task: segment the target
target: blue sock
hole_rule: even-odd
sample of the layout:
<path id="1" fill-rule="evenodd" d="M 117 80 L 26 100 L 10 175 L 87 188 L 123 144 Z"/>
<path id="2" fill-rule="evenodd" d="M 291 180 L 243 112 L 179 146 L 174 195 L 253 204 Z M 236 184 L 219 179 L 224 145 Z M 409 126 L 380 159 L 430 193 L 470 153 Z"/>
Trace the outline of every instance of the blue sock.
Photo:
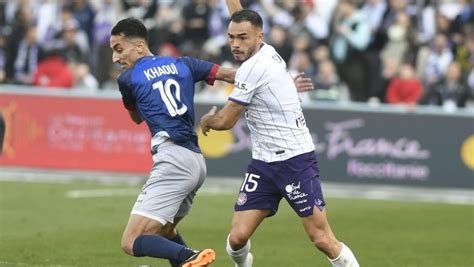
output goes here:
<path id="1" fill-rule="evenodd" d="M 134 256 L 138 257 L 147 256 L 151 257 L 175 260 L 179 262 L 183 262 L 196 253 L 194 251 L 180 244 L 178 244 L 163 237 L 156 235 L 141 235 L 135 239 L 133 247 L 133 252 Z"/>
<path id="2" fill-rule="evenodd" d="M 174 238 L 170 238 L 169 240 L 181 245 L 187 247 L 186 243 L 185 242 L 179 233 L 178 231 L 177 234 Z M 172 267 L 179 267 L 180 263 L 181 263 L 180 261 L 172 260 L 170 259 L 169 261 Z"/>

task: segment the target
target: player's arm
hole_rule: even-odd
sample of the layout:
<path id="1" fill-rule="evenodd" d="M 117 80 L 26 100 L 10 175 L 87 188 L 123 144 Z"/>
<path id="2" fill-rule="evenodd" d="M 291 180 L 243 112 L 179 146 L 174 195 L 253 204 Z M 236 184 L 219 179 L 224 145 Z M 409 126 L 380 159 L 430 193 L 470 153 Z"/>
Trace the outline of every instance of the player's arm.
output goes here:
<path id="1" fill-rule="evenodd" d="M 131 119 L 137 124 L 140 124 L 143 120 L 143 119 L 139 113 L 135 110 L 127 110 Z"/>
<path id="2" fill-rule="evenodd" d="M 240 0 L 226 0 L 227 8 L 228 6 L 229 15 L 231 15 L 237 11 L 242 10 L 243 8 L 240 2 Z"/>
<path id="3" fill-rule="evenodd" d="M 137 109 L 135 97 L 134 97 L 132 92 L 131 85 L 129 85 L 129 82 L 130 72 L 126 72 L 121 74 L 118 78 L 118 80 L 119 90 L 122 96 L 123 105 L 127 110 L 130 117 L 136 124 L 139 124 L 144 120 Z"/>
<path id="4" fill-rule="evenodd" d="M 206 136 L 211 129 L 216 130 L 227 130 L 232 128 L 240 118 L 242 114 L 245 110 L 245 106 L 236 103 L 232 101 L 228 101 L 225 105 L 221 110 L 217 111 L 217 107 L 213 106 L 210 111 L 201 118 L 200 125 L 202 133 Z"/>
<path id="5" fill-rule="evenodd" d="M 234 83 L 236 73 L 236 69 L 232 68 L 228 68 L 219 66 L 215 76 L 216 81 L 217 80 L 224 81 L 230 83 Z"/>
<path id="6" fill-rule="evenodd" d="M 236 73 L 236 69 L 232 68 L 223 67 L 213 63 L 192 57 L 187 56 L 180 58 L 190 69 L 193 76 L 194 82 L 201 81 L 206 81 L 209 85 L 213 85 L 215 80 L 225 81 L 233 84 L 235 77 Z"/>

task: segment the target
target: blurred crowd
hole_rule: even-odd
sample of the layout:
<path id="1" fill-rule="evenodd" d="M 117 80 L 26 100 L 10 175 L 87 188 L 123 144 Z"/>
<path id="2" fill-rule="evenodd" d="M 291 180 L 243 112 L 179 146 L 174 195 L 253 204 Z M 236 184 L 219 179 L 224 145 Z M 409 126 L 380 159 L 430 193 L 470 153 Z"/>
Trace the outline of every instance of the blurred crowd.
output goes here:
<path id="1" fill-rule="evenodd" d="M 469 0 L 241 0 L 244 6 L 258 11 L 264 19 L 265 41 L 274 46 L 287 63 L 292 74 L 304 73 L 313 79 L 316 90 L 302 94 L 302 101 L 336 101 L 379 102 L 409 105 L 438 105 L 450 110 L 474 105 L 474 3 Z M 117 90 L 116 79 L 121 70 L 111 61 L 109 42 L 110 30 L 119 19 L 130 16 L 141 19 L 149 29 L 149 46 L 153 52 L 160 55 L 175 56 L 190 55 L 227 66 L 234 65 L 227 43 L 227 28 L 229 15 L 224 0 L 25 0 L 11 1 L 0 0 L 0 83 L 31 85 L 43 88 L 80 88 L 84 90 Z M 226 98 L 233 85 L 218 84 L 212 88 L 201 84 L 198 93 L 201 97 Z"/>

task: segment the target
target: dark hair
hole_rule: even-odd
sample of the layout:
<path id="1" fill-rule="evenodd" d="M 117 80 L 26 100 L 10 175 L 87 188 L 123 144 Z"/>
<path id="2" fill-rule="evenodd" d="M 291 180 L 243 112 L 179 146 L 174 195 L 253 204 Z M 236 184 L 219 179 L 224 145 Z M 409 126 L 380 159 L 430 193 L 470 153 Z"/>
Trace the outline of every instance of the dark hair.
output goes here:
<path id="1" fill-rule="evenodd" d="M 248 9 L 243 9 L 241 10 L 236 12 L 231 15 L 230 21 L 239 23 L 242 22 L 247 21 L 251 23 L 252 25 L 261 29 L 263 28 L 263 22 L 261 16 L 256 12 L 252 10 Z"/>
<path id="2" fill-rule="evenodd" d="M 111 35 L 118 35 L 122 34 L 126 37 L 137 37 L 143 39 L 147 42 L 148 42 L 148 32 L 146 28 L 142 22 L 134 18 L 127 18 L 121 20 L 113 27 L 111 31 Z"/>

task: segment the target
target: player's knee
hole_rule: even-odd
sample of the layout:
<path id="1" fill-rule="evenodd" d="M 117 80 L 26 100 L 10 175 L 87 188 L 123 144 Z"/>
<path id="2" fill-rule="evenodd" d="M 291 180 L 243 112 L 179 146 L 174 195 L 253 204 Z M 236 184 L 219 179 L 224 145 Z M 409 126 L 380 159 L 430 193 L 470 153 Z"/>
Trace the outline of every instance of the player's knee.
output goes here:
<path id="1" fill-rule="evenodd" d="M 321 238 L 318 238 L 313 240 L 313 243 L 317 249 L 324 251 L 327 251 L 330 244 L 329 240 Z"/>
<path id="2" fill-rule="evenodd" d="M 320 250 L 325 251 L 329 247 L 331 242 L 329 236 L 323 231 L 318 231 L 309 236 L 312 242 L 315 246 L 317 248 Z"/>
<path id="3" fill-rule="evenodd" d="M 248 236 L 242 233 L 234 232 L 229 235 L 229 244 L 235 251 L 235 249 L 239 249 L 245 246 L 248 241 Z"/>
<path id="4" fill-rule="evenodd" d="M 133 256 L 133 240 L 132 240 L 128 238 L 123 238 L 121 243 L 121 247 L 124 252 L 129 255 Z"/>
<path id="5" fill-rule="evenodd" d="M 121 247 L 123 251 L 124 252 L 129 255 L 133 256 L 133 245 L 131 245 L 127 243 L 123 243 L 122 242 Z"/>

